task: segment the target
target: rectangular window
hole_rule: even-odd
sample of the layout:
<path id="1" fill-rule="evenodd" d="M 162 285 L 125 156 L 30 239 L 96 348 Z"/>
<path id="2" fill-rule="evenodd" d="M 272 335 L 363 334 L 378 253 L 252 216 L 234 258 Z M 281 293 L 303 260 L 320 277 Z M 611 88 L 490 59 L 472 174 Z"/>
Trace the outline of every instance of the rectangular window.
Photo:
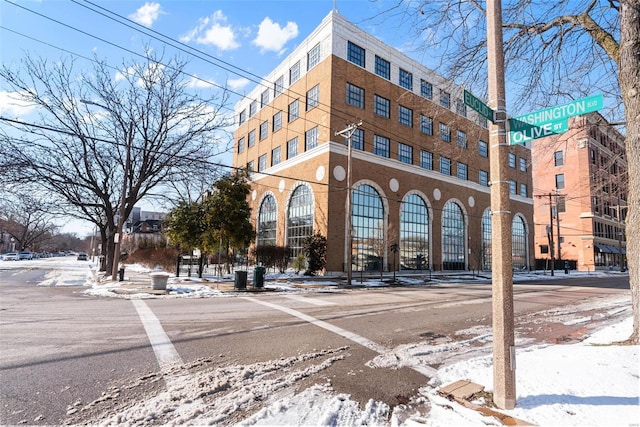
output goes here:
<path id="1" fill-rule="evenodd" d="M 250 103 L 249 112 L 249 117 L 253 117 L 256 114 L 257 110 L 257 101 L 253 101 Z"/>
<path id="2" fill-rule="evenodd" d="M 251 172 L 255 171 L 254 161 L 253 160 L 249 162 L 248 162 L 246 166 L 246 167 L 249 172 Z"/>
<path id="3" fill-rule="evenodd" d="M 425 168 L 423 169 L 433 170 L 433 153 L 423 150 L 421 150 L 420 155 L 420 167 Z"/>
<path id="4" fill-rule="evenodd" d="M 273 115 L 272 131 L 275 132 L 280 129 L 282 128 L 282 111 L 280 111 Z"/>
<path id="5" fill-rule="evenodd" d="M 410 127 L 413 127 L 413 110 L 410 109 L 401 105 L 399 105 L 398 110 L 398 122 L 403 125 Z"/>
<path id="6" fill-rule="evenodd" d="M 479 184 L 483 186 L 489 186 L 488 181 L 489 183 L 489 175 L 487 171 L 481 170 L 479 172 Z"/>
<path id="7" fill-rule="evenodd" d="M 440 94 L 440 105 L 446 108 L 450 108 L 450 95 L 449 93 L 445 91 L 441 91 Z"/>
<path id="8" fill-rule="evenodd" d="M 353 63 L 362 67 L 365 67 L 365 49 L 349 41 L 347 48 L 347 60 Z"/>
<path id="9" fill-rule="evenodd" d="M 555 152 L 554 153 L 554 165 L 557 166 L 561 166 L 564 164 L 563 159 L 563 152 L 561 151 L 557 151 Z"/>
<path id="10" fill-rule="evenodd" d="M 298 137 L 296 137 L 286 142 L 288 143 L 287 144 L 287 159 L 289 159 L 295 157 L 298 153 Z"/>
<path id="11" fill-rule="evenodd" d="M 488 122 L 486 118 L 482 116 L 478 115 L 478 125 L 486 129 L 488 128 Z"/>
<path id="12" fill-rule="evenodd" d="M 516 155 L 512 153 L 509 153 L 508 156 L 508 163 L 510 168 L 515 168 L 516 166 Z"/>
<path id="13" fill-rule="evenodd" d="M 458 99 L 457 101 L 456 99 L 456 112 L 464 117 L 467 117 L 467 109 L 466 105 L 463 101 L 463 100 Z"/>
<path id="14" fill-rule="evenodd" d="M 271 166 L 275 166 L 281 162 L 281 147 L 277 147 L 272 150 L 271 157 Z"/>
<path id="15" fill-rule="evenodd" d="M 388 80 L 390 79 L 390 62 L 376 55 L 375 58 L 375 74 L 384 78 Z"/>
<path id="16" fill-rule="evenodd" d="M 428 116 L 421 115 L 420 118 L 420 131 L 428 135 L 433 135 L 433 119 L 430 117 L 426 117 Z"/>
<path id="17" fill-rule="evenodd" d="M 260 107 L 262 108 L 268 104 L 269 102 L 269 90 L 266 90 L 262 92 L 260 99 Z"/>
<path id="18" fill-rule="evenodd" d="M 378 95 L 374 95 L 374 113 L 378 115 L 386 118 L 390 118 L 390 100 L 382 97 Z"/>
<path id="19" fill-rule="evenodd" d="M 245 148 L 245 138 L 243 137 L 238 140 L 238 145 L 237 152 L 240 153 L 244 152 Z"/>
<path id="20" fill-rule="evenodd" d="M 462 148 L 467 148 L 467 137 L 466 132 L 459 130 L 457 132 L 457 145 Z"/>
<path id="21" fill-rule="evenodd" d="M 432 93 L 433 91 L 432 84 L 424 80 L 421 80 L 421 96 L 428 99 L 432 100 Z"/>
<path id="22" fill-rule="evenodd" d="M 239 124 L 242 124 L 246 122 L 246 110 L 242 110 L 239 114 Z"/>
<path id="23" fill-rule="evenodd" d="M 445 157 L 440 157 L 440 173 L 447 175 L 451 175 L 451 161 L 449 158 Z"/>
<path id="24" fill-rule="evenodd" d="M 306 98 L 306 107 L 307 111 L 313 108 L 319 104 L 319 84 L 307 91 Z"/>
<path id="25" fill-rule="evenodd" d="M 268 121 L 265 121 L 260 124 L 259 135 L 259 139 L 262 140 L 268 137 Z"/>
<path id="26" fill-rule="evenodd" d="M 288 122 L 292 122 L 293 121 L 299 117 L 299 100 L 295 99 L 293 102 L 289 104 L 288 111 Z"/>
<path id="27" fill-rule="evenodd" d="M 519 158 L 520 171 L 525 172 L 527 171 L 527 168 L 526 159 L 522 158 Z"/>
<path id="28" fill-rule="evenodd" d="M 266 154 L 262 154 L 264 155 L 259 156 L 258 161 L 258 172 L 264 171 L 267 167 L 267 158 Z"/>
<path id="29" fill-rule="evenodd" d="M 527 184 L 521 183 L 520 186 L 520 195 L 524 197 L 528 197 L 527 186 Z"/>
<path id="30" fill-rule="evenodd" d="M 398 143 L 398 160 L 405 163 L 412 164 L 413 162 L 412 150 L 412 146 L 401 143 Z"/>
<path id="31" fill-rule="evenodd" d="M 311 150 L 311 149 L 315 148 L 318 144 L 318 126 L 315 127 L 305 132 L 305 151 Z"/>
<path id="32" fill-rule="evenodd" d="M 390 141 L 388 138 L 377 135 L 374 135 L 374 154 L 384 157 L 389 157 L 389 150 L 390 144 L 389 146 Z"/>
<path id="33" fill-rule="evenodd" d="M 486 141 L 480 140 L 479 139 L 478 146 L 478 151 L 480 156 L 484 157 L 488 157 L 488 144 Z"/>
<path id="34" fill-rule="evenodd" d="M 565 185 L 564 174 L 557 174 L 556 176 L 555 174 L 556 189 L 560 190 L 565 188 Z"/>
<path id="35" fill-rule="evenodd" d="M 281 76 L 274 82 L 274 99 L 278 96 L 283 92 L 284 88 L 284 78 L 285 77 Z"/>
<path id="36" fill-rule="evenodd" d="M 355 106 L 359 108 L 364 108 L 364 89 L 349 83 L 347 83 L 346 92 L 346 102 L 347 104 Z"/>
<path id="37" fill-rule="evenodd" d="M 399 85 L 404 88 L 410 90 L 414 89 L 413 88 L 413 74 L 401 68 L 399 70 Z"/>
<path id="38" fill-rule="evenodd" d="M 446 142 L 451 142 L 451 131 L 448 125 L 441 123 L 439 123 L 439 129 L 440 139 Z"/>
<path id="39" fill-rule="evenodd" d="M 558 213 L 565 213 L 566 211 L 566 200 L 565 196 L 556 196 L 556 200 L 557 210 Z M 525 194 L 522 195 L 526 195 L 526 185 L 525 187 Z"/>
<path id="40" fill-rule="evenodd" d="M 249 148 L 254 146 L 256 142 L 256 133 L 255 129 L 253 130 L 251 130 L 248 135 L 248 146 Z"/>
<path id="41" fill-rule="evenodd" d="M 356 129 L 353 133 L 351 139 L 352 148 L 354 149 L 363 150 L 364 148 L 364 130 L 360 129 Z M 347 139 L 345 137 L 345 145 L 349 144 L 348 143 Z"/>
<path id="42" fill-rule="evenodd" d="M 510 194 L 515 195 L 517 194 L 517 185 L 516 181 L 512 180 L 509 180 L 509 188 Z"/>
<path id="43" fill-rule="evenodd" d="M 290 68 L 289 73 L 289 83 L 290 85 L 296 82 L 300 77 L 300 62 L 298 61 Z"/>
<path id="44" fill-rule="evenodd" d="M 458 162 L 457 165 L 457 176 L 459 179 L 466 180 L 468 179 L 468 169 L 467 164 Z"/>
<path id="45" fill-rule="evenodd" d="M 320 59 L 320 44 L 317 44 L 308 52 L 307 57 L 307 70 L 309 70 L 316 66 L 319 63 Z"/>

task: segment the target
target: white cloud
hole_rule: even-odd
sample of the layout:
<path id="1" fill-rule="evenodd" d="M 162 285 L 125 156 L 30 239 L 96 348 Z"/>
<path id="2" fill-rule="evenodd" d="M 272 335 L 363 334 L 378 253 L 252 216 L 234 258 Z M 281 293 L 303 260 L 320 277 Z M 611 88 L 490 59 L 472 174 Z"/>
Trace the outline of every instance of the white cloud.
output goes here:
<path id="1" fill-rule="evenodd" d="M 163 13 L 162 9 L 159 3 L 153 2 L 147 2 L 133 13 L 127 16 L 132 20 L 138 23 L 147 27 L 151 27 L 158 18 L 161 13 Z"/>
<path id="2" fill-rule="evenodd" d="M 237 41 L 235 31 L 231 25 L 227 25 L 227 18 L 219 9 L 209 17 L 200 18 L 197 26 L 192 29 L 180 37 L 180 42 L 187 43 L 195 40 L 196 43 L 207 45 L 213 45 L 222 50 L 232 50 L 237 48 L 241 45 Z"/>
<path id="3" fill-rule="evenodd" d="M 272 51 L 277 52 L 280 54 L 284 52 L 284 45 L 290 40 L 298 36 L 298 27 L 296 23 L 290 21 L 282 28 L 279 23 L 274 23 L 268 16 L 260 23 L 257 37 L 253 40 L 253 44 L 259 47 L 264 51 Z"/>
<path id="4" fill-rule="evenodd" d="M 213 81 L 213 80 L 205 78 L 201 78 L 196 75 L 192 76 L 187 83 L 187 87 L 192 88 L 204 88 L 209 89 L 218 84 Z"/>
<path id="5" fill-rule="evenodd" d="M 0 114 L 11 117 L 18 117 L 25 116 L 32 112 L 36 107 L 32 104 L 24 100 L 24 96 L 18 92 L 14 92 L 0 91 Z"/>
<path id="6" fill-rule="evenodd" d="M 248 79 L 244 78 L 239 78 L 237 79 L 230 79 L 226 82 L 232 90 L 237 90 L 247 86 L 250 82 Z"/>

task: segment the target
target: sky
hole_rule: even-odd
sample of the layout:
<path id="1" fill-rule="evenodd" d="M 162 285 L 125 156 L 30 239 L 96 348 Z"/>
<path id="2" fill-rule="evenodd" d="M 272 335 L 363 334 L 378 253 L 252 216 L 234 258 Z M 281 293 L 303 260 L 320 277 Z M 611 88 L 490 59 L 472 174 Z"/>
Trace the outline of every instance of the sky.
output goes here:
<path id="1" fill-rule="evenodd" d="M 439 388 L 465 378 L 492 392 L 492 331 L 484 326 L 456 331 L 463 338 L 449 342 L 418 341 L 382 351 L 365 364 L 370 368 L 391 368 L 403 366 L 414 368 L 439 366 L 409 403 L 392 408 L 384 403 L 371 399 L 366 402 L 353 401 L 350 395 L 335 392 L 329 383 L 318 383 L 304 389 L 298 389 L 298 380 L 323 371 L 344 356 L 345 348 L 330 349 L 248 365 L 220 364 L 215 368 L 195 369 L 174 364 L 165 370 L 165 390 L 152 397 L 141 399 L 125 410 L 89 421 L 93 425 L 147 425 L 149 420 L 174 425 L 269 425 L 348 426 L 352 425 L 401 426 L 502 426 L 501 421 L 447 399 L 438 393 Z M 540 343 L 516 336 L 516 409 L 498 412 L 538 426 L 637 426 L 640 419 L 640 346 L 623 346 L 615 343 L 630 336 L 632 326 L 630 294 L 589 299 L 576 305 L 538 312 L 537 320 L 568 325 L 583 325 L 588 332 L 576 342 L 564 344 Z M 154 296 L 144 292 L 114 293 L 127 282 L 94 282 L 91 263 L 70 257 L 28 261 L 0 261 L 0 269 L 19 269 L 45 263 L 50 272 L 38 286 L 71 286 L 90 297 L 116 297 L 130 299 L 138 311 L 149 308 L 144 301 L 150 298 L 188 298 L 247 297 L 242 293 L 223 293 L 212 289 L 215 279 L 210 277 L 211 288 L 190 278 L 189 283 L 170 276 L 167 296 Z M 268 275 L 264 286 L 275 291 L 290 293 L 292 298 L 305 299 L 311 304 L 320 304 L 327 292 L 346 292 L 330 282 L 311 291 L 277 282 L 278 275 Z M 128 265 L 127 270 L 139 274 L 149 271 L 140 266 Z M 95 402 L 78 402 L 71 414 Z M 532 280 L 553 278 L 528 274 L 521 278 Z M 105 391 L 118 405 L 118 394 Z M 473 399 L 472 403 L 483 406 L 483 399 Z M 377 281 L 370 281 L 369 286 L 381 286 Z M 587 313 L 597 309 L 597 316 Z"/>
<path id="2" fill-rule="evenodd" d="M 409 54 L 415 54 L 415 39 L 406 31 L 398 31 L 402 24 L 390 15 L 386 15 L 382 26 L 379 14 L 392 3 L 372 0 L 305 0 L 303 9 L 302 2 L 294 0 L 241 0 L 191 1 L 187 0 L 90 2 L 83 0 L 0 0 L 0 59 L 3 65 L 19 68 L 21 59 L 27 54 L 53 61 L 63 58 L 73 58 L 78 66 L 89 68 L 94 57 L 107 61 L 110 65 L 119 66 L 124 62 L 139 58 L 147 46 L 158 51 L 164 50 L 166 57 L 177 55 L 189 61 L 187 68 L 192 89 L 204 92 L 219 91 L 220 86 L 227 86 L 232 92 L 228 113 L 233 114 L 233 104 L 247 93 L 301 43 L 334 7 L 349 20 L 392 46 Z M 4 82 L 0 82 L 0 117 L 33 122 L 35 110 L 18 100 Z M 93 228 L 88 222 L 64 221 L 62 231 L 88 235 Z M 225 164 L 231 164 L 231 155 L 226 155 L 219 160 Z M 145 210 L 157 210 L 152 206 L 143 206 Z M 114 80 L 119 77 L 114 70 Z"/>

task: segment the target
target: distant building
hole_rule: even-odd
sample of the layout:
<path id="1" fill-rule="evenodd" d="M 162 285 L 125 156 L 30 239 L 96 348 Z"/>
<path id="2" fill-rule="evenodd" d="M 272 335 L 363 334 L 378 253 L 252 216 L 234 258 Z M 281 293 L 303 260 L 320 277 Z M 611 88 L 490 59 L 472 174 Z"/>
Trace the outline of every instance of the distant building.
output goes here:
<path id="1" fill-rule="evenodd" d="M 124 227 L 125 228 L 124 239 L 129 245 L 137 247 L 142 239 L 152 242 L 159 242 L 165 240 L 163 233 L 164 229 L 163 225 L 163 221 L 167 214 L 162 212 L 144 211 L 138 207 L 134 207 L 131 214 L 127 220 Z"/>
<path id="2" fill-rule="evenodd" d="M 627 162 L 625 152 L 625 138 L 597 112 L 570 119 L 570 130 L 565 133 L 538 140 L 532 144 L 533 172 L 535 188 L 535 243 L 536 259 L 551 259 L 550 237 L 553 230 L 554 254 L 555 259 L 575 261 L 579 270 L 609 269 L 624 266 L 626 251 L 625 219 L 627 214 Z"/>
<path id="3" fill-rule="evenodd" d="M 235 107 L 238 124 L 235 134 L 234 166 L 251 169 L 251 205 L 257 232 L 256 245 L 289 245 L 294 257 L 301 252 L 304 238 L 317 230 L 328 238 L 327 274 L 344 272 L 350 262 L 354 271 L 489 269 L 491 264 L 491 228 L 488 133 L 486 120 L 467 108 L 463 101 L 463 89 L 358 28 L 333 10 L 299 46 Z M 533 263 L 533 207 L 530 150 L 523 146 L 511 146 L 509 157 L 509 179 L 513 233 L 513 268 L 528 269 Z M 358 121 L 363 121 L 352 134 L 352 209 L 347 213 L 348 187 L 348 139 L 335 133 Z M 348 213 L 354 234 L 350 245 L 347 230 Z"/>

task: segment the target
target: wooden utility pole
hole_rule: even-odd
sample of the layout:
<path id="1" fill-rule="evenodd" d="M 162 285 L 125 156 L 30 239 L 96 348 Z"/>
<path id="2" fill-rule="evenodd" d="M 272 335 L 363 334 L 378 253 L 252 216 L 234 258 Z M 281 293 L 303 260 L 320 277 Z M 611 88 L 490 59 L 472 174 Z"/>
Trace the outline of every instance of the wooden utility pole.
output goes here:
<path id="1" fill-rule="evenodd" d="M 508 177 L 508 149 L 506 123 L 506 113 L 501 1 L 497 0 L 487 0 L 487 34 L 489 106 L 495 111 L 495 120 L 490 126 L 490 160 L 492 227 L 492 277 L 493 345 L 494 402 L 499 409 L 511 409 L 515 407 L 516 401 L 515 376 L 514 316 L 513 301 L 512 242 L 512 215 L 510 209 L 510 197 Z"/>

